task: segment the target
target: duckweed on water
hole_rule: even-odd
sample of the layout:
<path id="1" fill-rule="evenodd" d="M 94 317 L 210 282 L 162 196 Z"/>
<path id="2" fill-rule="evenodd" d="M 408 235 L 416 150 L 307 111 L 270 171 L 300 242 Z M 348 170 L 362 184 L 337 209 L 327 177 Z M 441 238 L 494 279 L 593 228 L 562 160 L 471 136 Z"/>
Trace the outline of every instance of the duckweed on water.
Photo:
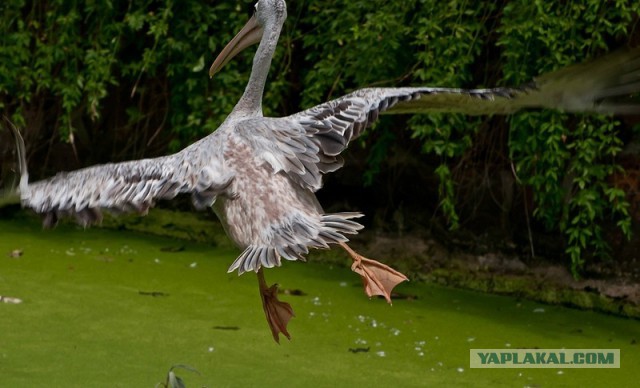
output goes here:
<path id="1" fill-rule="evenodd" d="M 284 263 L 284 267 L 266 272 L 267 279 L 289 290 L 305 291 L 280 295 L 295 309 L 296 317 L 289 326 L 293 339 L 276 346 L 263 317 L 255 276 L 227 274 L 226 269 L 239 252 L 226 246 L 222 248 L 118 231 L 63 226 L 53 231 L 42 231 L 37 223 L 26 220 L 0 220 L 0 295 L 21 300 L 20 304 L 0 303 L 0 371 L 3 386 L 151 387 L 165 377 L 171 365 L 189 365 L 201 373 L 180 373 L 187 387 L 216 386 L 370 386 L 372 381 L 379 386 L 631 386 L 640 380 L 640 322 L 565 308 L 411 282 L 398 287 L 399 292 L 417 297 L 394 301 L 393 307 L 378 299 L 368 300 L 349 268 L 332 268 L 311 263 Z M 469 348 L 564 348 L 621 348 L 621 369 L 469 369 Z M 180 246 L 181 250 L 161 250 L 167 246 Z M 24 252 L 17 258 L 9 254 L 16 250 Z"/>

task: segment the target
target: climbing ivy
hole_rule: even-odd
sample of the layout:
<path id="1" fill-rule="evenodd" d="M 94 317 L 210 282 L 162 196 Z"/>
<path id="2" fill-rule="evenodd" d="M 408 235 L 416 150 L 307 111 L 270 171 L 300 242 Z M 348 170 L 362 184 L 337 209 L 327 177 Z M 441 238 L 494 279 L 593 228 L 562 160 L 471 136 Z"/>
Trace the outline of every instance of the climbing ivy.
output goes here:
<path id="1" fill-rule="evenodd" d="M 558 229 L 567 236 L 567 250 L 574 275 L 583 266 L 585 253 L 591 252 L 596 256 L 607 257 L 608 247 L 604 240 L 601 222 L 612 218 L 624 234 L 630 238 L 631 221 L 624 192 L 612 186 L 607 178 L 620 169 L 615 158 L 624 146 L 618 135 L 621 123 L 608 117 L 592 115 L 570 115 L 557 112 L 521 112 L 510 119 L 509 151 L 522 184 L 532 187 L 536 204 L 535 216 L 546 224 L 549 229 Z M 604 2 L 588 0 L 563 3 L 537 0 L 533 1 L 512 1 L 505 7 L 497 44 L 503 48 L 503 83 L 523 83 L 537 72 L 550 71 L 608 51 L 611 42 L 625 42 L 637 23 L 640 4 L 632 1 L 620 1 Z"/>

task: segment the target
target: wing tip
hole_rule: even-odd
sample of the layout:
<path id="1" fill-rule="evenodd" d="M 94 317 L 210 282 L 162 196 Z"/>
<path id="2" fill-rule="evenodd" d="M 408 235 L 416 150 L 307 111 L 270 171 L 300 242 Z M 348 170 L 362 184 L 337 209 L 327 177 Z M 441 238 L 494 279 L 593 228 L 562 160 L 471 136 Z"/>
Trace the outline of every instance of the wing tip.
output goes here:
<path id="1" fill-rule="evenodd" d="M 28 167 L 26 157 L 26 148 L 24 140 L 19 130 L 15 125 L 7 116 L 3 115 L 3 118 L 6 122 L 15 140 L 16 145 L 16 149 L 18 160 L 18 166 L 20 175 L 19 192 L 21 198 L 28 195 L 29 188 L 28 187 Z"/>

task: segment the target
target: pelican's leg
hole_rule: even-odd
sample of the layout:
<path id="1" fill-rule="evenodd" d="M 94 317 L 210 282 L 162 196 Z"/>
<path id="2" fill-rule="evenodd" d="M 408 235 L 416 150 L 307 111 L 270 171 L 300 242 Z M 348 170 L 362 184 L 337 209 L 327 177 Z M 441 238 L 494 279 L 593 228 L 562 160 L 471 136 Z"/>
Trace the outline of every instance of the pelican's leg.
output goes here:
<path id="1" fill-rule="evenodd" d="M 266 282 L 262 267 L 257 272 L 257 274 L 261 298 L 266 318 L 272 332 L 273 337 L 276 342 L 279 343 L 279 333 L 283 334 L 289 339 L 291 339 L 286 327 L 289 321 L 294 315 L 292 308 L 288 303 L 279 301 L 277 297 L 277 283 L 269 287 Z"/>
<path id="2" fill-rule="evenodd" d="M 366 294 L 370 297 L 377 295 L 384 296 L 387 302 L 391 304 L 391 291 L 396 285 L 404 281 L 409 281 L 406 276 L 388 266 L 377 261 L 366 258 L 357 253 L 345 243 L 339 243 L 346 250 L 353 260 L 351 269 L 362 277 L 363 282 Z"/>

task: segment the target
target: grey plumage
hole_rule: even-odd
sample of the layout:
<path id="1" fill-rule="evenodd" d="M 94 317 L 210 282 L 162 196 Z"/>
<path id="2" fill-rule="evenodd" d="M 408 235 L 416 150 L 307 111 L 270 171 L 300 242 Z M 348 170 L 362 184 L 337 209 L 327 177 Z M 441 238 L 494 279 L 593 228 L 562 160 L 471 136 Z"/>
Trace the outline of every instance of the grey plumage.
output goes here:
<path id="1" fill-rule="evenodd" d="M 45 225 L 52 225 L 62 216 L 75 216 L 82 225 L 100 222 L 102 210 L 118 212 L 134 211 L 144 213 L 159 199 L 170 199 L 181 193 L 190 193 L 197 209 L 212 206 L 222 222 L 228 235 L 243 251 L 228 270 L 240 273 L 279 266 L 282 260 L 303 260 L 309 248 L 326 248 L 330 245 L 347 241 L 347 235 L 356 233 L 363 227 L 352 219 L 362 216 L 357 213 L 325 214 L 314 195 L 322 186 L 323 175 L 339 169 L 344 163 L 339 154 L 382 114 L 453 112 L 475 115 L 512 113 L 522 109 L 547 108 L 578 112 L 637 114 L 640 110 L 637 94 L 640 90 L 640 49 L 631 49 L 612 54 L 590 63 L 571 67 L 539 77 L 529 84 L 514 88 L 477 89 L 473 90 L 423 87 L 361 89 L 336 99 L 287 117 L 266 119 L 262 114 L 261 99 L 270 63 L 286 14 L 284 0 L 258 0 L 255 24 L 246 24 L 250 43 L 260 41 L 250 80 L 242 97 L 225 122 L 211 135 L 175 154 L 160 158 L 97 166 L 58 175 L 46 180 L 27 185 L 25 167 L 20 190 L 22 205 L 45 215 Z M 234 50 L 220 56 L 212 68 L 212 75 L 239 50 Z M 265 34 L 255 32 L 259 26 Z"/>
<path id="2" fill-rule="evenodd" d="M 20 191 L 22 205 L 44 215 L 44 226 L 51 227 L 61 218 L 67 216 L 74 216 L 79 223 L 85 226 L 100 222 L 104 210 L 116 213 L 133 212 L 144 214 L 160 199 L 171 199 L 182 193 L 190 193 L 196 207 L 203 208 L 212 205 L 218 195 L 225 193 L 234 177 L 219 166 L 223 163 L 209 151 L 201 149 L 202 143 L 197 143 L 176 154 L 164 157 L 120 163 L 111 163 L 70 172 L 62 172 L 51 178 L 27 185 L 22 184 Z M 205 147 L 216 140 L 212 141 L 204 141 Z"/>

